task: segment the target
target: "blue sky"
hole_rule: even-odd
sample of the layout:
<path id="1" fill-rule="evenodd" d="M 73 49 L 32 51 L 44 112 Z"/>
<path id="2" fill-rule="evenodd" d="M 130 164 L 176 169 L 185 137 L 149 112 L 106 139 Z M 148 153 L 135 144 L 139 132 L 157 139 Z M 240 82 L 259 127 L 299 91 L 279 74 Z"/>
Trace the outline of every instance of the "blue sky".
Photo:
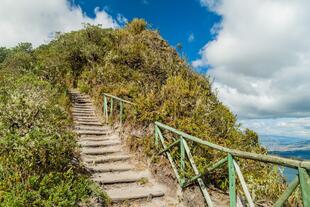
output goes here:
<path id="1" fill-rule="evenodd" d="M 210 31 L 212 27 L 215 23 L 220 21 L 220 17 L 215 13 L 209 11 L 206 7 L 202 7 L 199 0 L 183 0 L 179 1 L 173 0 L 132 0 L 128 1 L 122 0 L 75 0 L 74 3 L 79 5 L 87 15 L 94 18 L 95 17 L 94 8 L 98 7 L 103 8 L 111 15 L 115 18 L 120 14 L 122 15 L 130 21 L 134 18 L 143 18 L 150 24 L 153 29 L 158 29 L 163 37 L 174 47 L 177 43 L 181 43 L 183 47 L 183 51 L 191 62 L 192 61 L 199 58 L 199 51 L 209 40 L 213 38 Z M 191 35 L 194 37 L 192 41 L 188 40 Z"/>

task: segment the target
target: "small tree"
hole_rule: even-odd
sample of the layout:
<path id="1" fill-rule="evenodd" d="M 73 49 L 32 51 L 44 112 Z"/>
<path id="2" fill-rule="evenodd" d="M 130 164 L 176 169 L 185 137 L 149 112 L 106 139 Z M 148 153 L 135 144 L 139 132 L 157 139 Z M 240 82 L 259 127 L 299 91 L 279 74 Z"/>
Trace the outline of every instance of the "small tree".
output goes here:
<path id="1" fill-rule="evenodd" d="M 131 21 L 132 22 L 127 23 L 126 28 L 128 30 L 132 33 L 134 34 L 138 34 L 145 30 L 147 28 L 147 24 L 145 20 L 136 18 Z"/>

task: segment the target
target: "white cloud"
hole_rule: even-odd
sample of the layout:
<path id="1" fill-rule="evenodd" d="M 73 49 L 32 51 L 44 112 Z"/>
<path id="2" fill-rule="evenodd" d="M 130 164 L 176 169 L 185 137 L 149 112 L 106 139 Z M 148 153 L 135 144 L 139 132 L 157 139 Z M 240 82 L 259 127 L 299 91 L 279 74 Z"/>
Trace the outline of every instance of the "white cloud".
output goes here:
<path id="1" fill-rule="evenodd" d="M 117 27 L 118 23 L 105 11 L 97 7 L 94 11 L 96 16 L 94 19 L 90 18 L 84 13 L 80 7 L 71 5 L 67 0 L 15 0 L 17 1 L 9 0 L 0 0 L 0 46 L 5 46 L 10 47 L 15 45 L 20 42 L 31 42 L 36 46 L 50 40 L 50 36 L 55 32 L 66 32 L 82 28 L 82 23 L 101 24 L 103 28 L 112 27 Z"/>
<path id="2" fill-rule="evenodd" d="M 310 139 L 310 117 L 305 117 L 307 118 L 286 118 L 264 119 L 250 119 L 240 120 L 244 127 L 245 127 L 253 129 L 261 135 L 275 135 L 293 137 L 297 137 Z"/>
<path id="3" fill-rule="evenodd" d="M 117 20 L 119 24 L 124 25 L 126 25 L 128 23 L 128 19 L 121 14 L 118 14 L 117 16 Z"/>
<path id="4" fill-rule="evenodd" d="M 193 33 L 190 33 L 188 37 L 188 42 L 190 43 L 194 41 L 195 37 Z"/>
<path id="5" fill-rule="evenodd" d="M 201 0 L 202 4 L 208 7 L 213 11 L 222 16 L 222 21 L 211 30 L 216 33 L 214 40 L 206 44 L 201 50 L 201 58 L 192 63 L 194 67 L 209 67 L 208 73 L 215 78 L 215 85 L 218 89 L 221 100 L 242 118 L 302 117 L 310 116 L 310 36 L 310 0 L 220 0 Z"/>

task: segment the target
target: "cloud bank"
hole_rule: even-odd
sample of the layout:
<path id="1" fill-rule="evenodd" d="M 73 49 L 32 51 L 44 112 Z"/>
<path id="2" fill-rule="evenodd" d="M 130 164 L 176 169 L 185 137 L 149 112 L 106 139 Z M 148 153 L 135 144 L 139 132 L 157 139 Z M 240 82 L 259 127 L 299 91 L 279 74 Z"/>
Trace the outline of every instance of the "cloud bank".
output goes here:
<path id="1" fill-rule="evenodd" d="M 95 18 L 89 18 L 82 10 L 79 6 L 73 5 L 66 0 L 20 0 L 16 1 L 8 0 L 0 0 L 0 46 L 12 47 L 13 46 L 20 42 L 30 42 L 36 46 L 49 41 L 54 32 L 66 32 L 82 28 L 82 23 L 101 24 L 103 28 L 117 27 L 118 23 L 105 11 L 98 8 L 94 10 L 95 14 Z"/>
<path id="2" fill-rule="evenodd" d="M 201 57 L 192 63 L 195 68 L 208 67 L 208 73 L 215 78 L 215 86 L 218 90 L 221 100 L 242 118 L 263 118 L 286 117 L 305 117 L 310 116 L 310 35 L 310 1 L 304 0 L 292 1 L 288 0 L 201 0 L 201 4 L 223 17 L 222 21 L 214 26 L 212 30 L 215 35 L 215 39 L 204 46 L 200 51 Z"/>
<path id="3" fill-rule="evenodd" d="M 251 129 L 257 132 L 262 135 L 279 135 L 283 136 L 294 137 L 305 138 L 310 139 L 310 117 L 305 117 L 307 118 L 288 118 L 266 119 L 254 119 L 240 120 L 244 127 L 246 127 Z"/>

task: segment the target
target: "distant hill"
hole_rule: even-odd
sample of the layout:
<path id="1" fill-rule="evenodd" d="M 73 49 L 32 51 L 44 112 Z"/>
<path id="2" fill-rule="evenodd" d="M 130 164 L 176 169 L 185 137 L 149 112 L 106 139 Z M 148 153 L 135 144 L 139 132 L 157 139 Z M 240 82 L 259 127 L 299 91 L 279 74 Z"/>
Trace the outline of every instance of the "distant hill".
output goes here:
<path id="1" fill-rule="evenodd" d="M 272 151 L 280 152 L 297 151 L 310 151 L 310 139 L 295 137 L 282 136 L 270 135 L 260 135 L 260 136 L 259 140 L 261 144 L 267 148 L 269 152 Z"/>
<path id="2" fill-rule="evenodd" d="M 267 148 L 270 154 L 288 158 L 303 159 L 310 159 L 310 139 L 301 138 L 295 137 L 280 136 L 270 135 L 261 135 L 259 140 L 261 144 Z M 288 182 L 290 182 L 296 176 L 297 172 L 297 170 L 289 168 L 285 168 L 284 171 L 284 175 Z"/>

